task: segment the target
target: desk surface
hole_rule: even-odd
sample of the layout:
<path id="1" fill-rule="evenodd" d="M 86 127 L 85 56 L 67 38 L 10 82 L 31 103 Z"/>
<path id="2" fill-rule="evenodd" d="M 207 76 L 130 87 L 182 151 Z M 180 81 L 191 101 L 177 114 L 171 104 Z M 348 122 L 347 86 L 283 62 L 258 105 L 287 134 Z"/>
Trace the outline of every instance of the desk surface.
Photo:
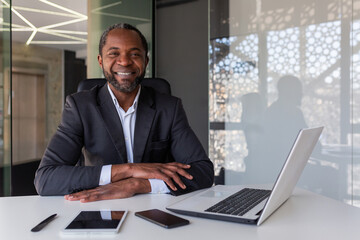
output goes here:
<path id="1" fill-rule="evenodd" d="M 152 194 L 138 195 L 128 199 L 110 200 L 91 203 L 69 202 L 60 197 L 41 197 L 37 196 L 15 197 L 8 197 L 0 198 L 0 238 L 8 240 L 13 239 L 47 239 L 86 239 L 86 237 L 73 236 L 63 236 L 59 231 L 81 210 L 93 210 L 106 209 L 117 210 L 128 209 L 129 213 L 119 233 L 113 236 L 90 236 L 89 239 L 169 239 L 173 240 L 180 239 L 244 239 L 248 240 L 255 239 L 328 239 L 347 239 L 360 239 L 360 209 L 336 201 L 298 188 L 289 200 L 259 227 L 256 226 L 178 215 L 190 220 L 190 225 L 172 229 L 165 229 L 134 216 L 134 212 L 153 208 L 165 210 L 165 206 L 190 195 L 176 197 L 165 194 Z M 29 232 L 32 227 L 53 213 L 57 213 L 58 217 L 38 233 Z"/>

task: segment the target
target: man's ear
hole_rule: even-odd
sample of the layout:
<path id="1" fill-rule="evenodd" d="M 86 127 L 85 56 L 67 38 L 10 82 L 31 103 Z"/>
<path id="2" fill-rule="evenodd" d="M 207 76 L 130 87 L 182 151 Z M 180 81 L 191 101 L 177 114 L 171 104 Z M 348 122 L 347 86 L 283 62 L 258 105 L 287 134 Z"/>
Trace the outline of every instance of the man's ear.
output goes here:
<path id="1" fill-rule="evenodd" d="M 100 54 L 97 56 L 98 62 L 99 64 L 102 69 L 102 58 Z"/>
<path id="2" fill-rule="evenodd" d="M 149 62 L 149 58 L 150 57 L 146 56 L 145 61 L 145 68 L 146 68 Z"/>

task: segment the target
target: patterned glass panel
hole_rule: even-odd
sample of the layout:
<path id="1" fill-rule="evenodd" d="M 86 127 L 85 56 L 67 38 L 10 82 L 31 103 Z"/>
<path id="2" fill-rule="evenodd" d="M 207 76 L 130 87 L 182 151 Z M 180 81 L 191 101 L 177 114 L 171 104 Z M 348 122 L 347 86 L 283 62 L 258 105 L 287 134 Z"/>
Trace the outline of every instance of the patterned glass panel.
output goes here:
<path id="1" fill-rule="evenodd" d="M 210 77 L 209 81 L 210 111 L 210 157 L 215 161 L 216 173 L 225 168 L 225 184 L 250 183 L 272 183 L 276 178 L 299 129 L 324 125 L 325 129 L 303 173 L 298 186 L 360 207 L 360 113 L 359 108 L 360 80 L 360 15 L 360 0 L 285 1 L 273 0 L 269 1 L 229 0 L 228 23 L 222 26 L 228 27 L 229 36 L 213 37 L 210 43 Z"/>

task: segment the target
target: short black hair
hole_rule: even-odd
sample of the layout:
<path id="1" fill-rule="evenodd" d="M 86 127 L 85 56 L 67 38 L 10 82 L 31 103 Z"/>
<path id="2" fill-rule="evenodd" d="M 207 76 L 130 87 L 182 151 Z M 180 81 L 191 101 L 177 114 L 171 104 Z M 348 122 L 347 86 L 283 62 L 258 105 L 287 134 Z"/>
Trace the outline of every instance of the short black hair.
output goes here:
<path id="1" fill-rule="evenodd" d="M 102 55 L 102 50 L 107 41 L 107 37 L 110 31 L 116 29 L 126 29 L 135 31 L 139 36 L 141 40 L 143 46 L 145 50 L 146 57 L 148 53 L 148 46 L 147 41 L 143 34 L 135 27 L 129 24 L 125 23 L 118 23 L 108 27 L 103 33 L 100 39 L 99 44 L 99 53 L 101 57 Z"/>

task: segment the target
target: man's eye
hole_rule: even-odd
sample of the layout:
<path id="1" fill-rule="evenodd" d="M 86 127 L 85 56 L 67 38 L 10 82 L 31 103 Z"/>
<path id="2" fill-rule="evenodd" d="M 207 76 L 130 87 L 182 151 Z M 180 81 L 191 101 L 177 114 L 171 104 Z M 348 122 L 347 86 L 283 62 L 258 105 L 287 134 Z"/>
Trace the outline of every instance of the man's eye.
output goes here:
<path id="1" fill-rule="evenodd" d="M 108 55 L 111 56 L 117 56 L 119 54 L 116 52 L 109 52 Z"/>

